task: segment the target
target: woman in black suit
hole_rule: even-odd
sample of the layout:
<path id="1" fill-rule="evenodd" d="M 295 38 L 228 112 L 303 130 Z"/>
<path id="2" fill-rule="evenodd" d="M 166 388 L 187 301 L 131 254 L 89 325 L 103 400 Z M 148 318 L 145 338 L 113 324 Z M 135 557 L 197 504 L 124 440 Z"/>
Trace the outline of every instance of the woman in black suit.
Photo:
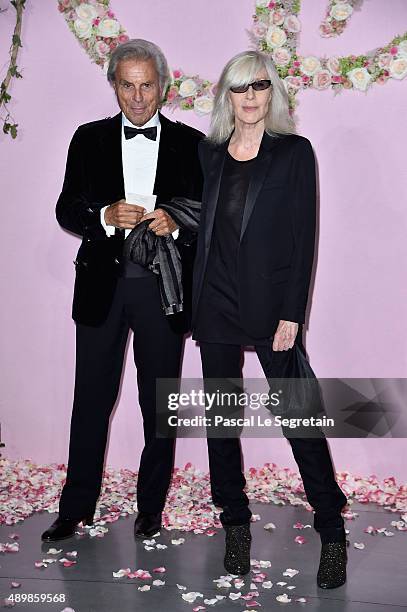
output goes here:
<path id="1" fill-rule="evenodd" d="M 289 115 L 287 94 L 270 58 L 256 51 L 247 51 L 232 58 L 223 70 L 215 97 L 210 134 L 199 146 L 204 179 L 204 188 L 194 276 L 193 305 L 193 338 L 199 341 L 204 379 L 241 379 L 241 351 L 243 346 L 254 346 L 266 376 L 271 377 L 284 366 L 296 341 L 303 351 L 301 340 L 314 253 L 316 194 L 315 161 L 310 141 L 296 134 L 293 122 Z M 317 581 L 321 588 L 339 587 L 346 579 L 346 538 L 341 510 L 348 500 L 336 482 L 326 438 L 293 438 L 289 440 L 301 474 L 308 501 L 315 510 L 314 527 L 320 534 L 322 546 Z M 213 502 L 222 507 L 220 518 L 226 532 L 225 568 L 229 573 L 244 574 L 250 570 L 250 512 L 244 488 L 246 483 L 242 470 L 240 439 L 207 437 Z"/>

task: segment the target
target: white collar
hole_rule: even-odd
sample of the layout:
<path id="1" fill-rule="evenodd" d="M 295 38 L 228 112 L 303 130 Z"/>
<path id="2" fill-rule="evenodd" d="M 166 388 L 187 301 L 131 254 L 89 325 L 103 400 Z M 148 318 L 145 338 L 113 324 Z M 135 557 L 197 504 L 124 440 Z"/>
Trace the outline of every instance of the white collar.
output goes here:
<path id="1" fill-rule="evenodd" d="M 150 120 L 143 125 L 141 126 L 136 126 L 127 118 L 123 112 L 122 113 L 122 124 L 124 127 L 124 125 L 132 127 L 142 128 L 146 128 L 154 126 L 159 126 L 160 124 L 159 116 L 158 113 L 158 109 L 156 112 Z"/>

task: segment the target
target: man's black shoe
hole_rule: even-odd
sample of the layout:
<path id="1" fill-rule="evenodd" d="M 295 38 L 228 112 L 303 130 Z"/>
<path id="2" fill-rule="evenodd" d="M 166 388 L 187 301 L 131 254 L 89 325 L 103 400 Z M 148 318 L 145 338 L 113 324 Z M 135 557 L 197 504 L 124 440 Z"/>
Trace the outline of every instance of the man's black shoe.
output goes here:
<path id="1" fill-rule="evenodd" d="M 64 519 L 58 517 L 46 531 L 42 534 L 41 539 L 46 542 L 50 542 L 55 541 L 66 539 L 73 536 L 75 533 L 76 528 L 81 521 L 83 525 L 93 525 L 93 515 L 84 519 Z"/>
<path id="2" fill-rule="evenodd" d="M 155 535 L 160 531 L 161 527 L 162 513 L 150 514 L 152 513 L 139 512 L 135 522 L 134 529 L 134 535 L 137 537 L 151 537 Z"/>

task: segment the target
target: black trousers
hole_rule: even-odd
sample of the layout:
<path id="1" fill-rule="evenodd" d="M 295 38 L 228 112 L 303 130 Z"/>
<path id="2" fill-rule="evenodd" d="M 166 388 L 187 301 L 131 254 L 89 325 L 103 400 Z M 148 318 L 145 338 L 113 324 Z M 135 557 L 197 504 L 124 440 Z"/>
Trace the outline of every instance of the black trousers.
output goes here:
<path id="1" fill-rule="evenodd" d="M 307 500 L 314 510 L 314 529 L 319 532 L 322 543 L 330 541 L 345 541 L 344 525 L 341 510 L 347 502 L 347 498 L 337 484 L 327 443 L 326 437 L 308 438 L 297 438 L 287 437 L 302 478 Z M 237 525 L 248 523 L 251 517 L 248 498 L 244 491 L 246 481 L 243 472 L 240 442 L 239 438 L 207 438 L 212 497 L 215 504 L 223 508 L 219 518 L 223 525 Z M 241 346 L 237 345 L 200 342 L 200 348 L 204 378 L 229 378 L 238 379 L 242 377 L 241 362 Z M 273 359 L 287 359 L 289 351 L 273 351 L 271 346 L 255 346 L 257 354 L 266 377 L 273 378 Z M 299 333 L 295 342 L 302 342 Z"/>
<path id="2" fill-rule="evenodd" d="M 133 345 L 139 395 L 139 402 L 142 412 L 145 444 L 141 457 L 137 488 L 137 502 L 139 511 L 157 513 L 163 509 L 172 471 L 174 455 L 174 439 L 155 438 L 156 425 L 155 414 L 156 378 L 175 378 L 179 376 L 183 342 L 183 335 L 175 333 L 171 328 L 161 308 L 159 289 L 156 278 L 152 275 L 144 278 L 120 278 L 109 315 L 103 326 L 95 327 L 76 324 L 76 366 L 74 399 L 70 433 L 69 457 L 66 483 L 63 489 L 59 505 L 59 513 L 62 518 L 81 518 L 93 514 L 101 488 L 104 460 L 110 417 L 118 395 L 126 345 L 129 329 L 134 331 Z"/>

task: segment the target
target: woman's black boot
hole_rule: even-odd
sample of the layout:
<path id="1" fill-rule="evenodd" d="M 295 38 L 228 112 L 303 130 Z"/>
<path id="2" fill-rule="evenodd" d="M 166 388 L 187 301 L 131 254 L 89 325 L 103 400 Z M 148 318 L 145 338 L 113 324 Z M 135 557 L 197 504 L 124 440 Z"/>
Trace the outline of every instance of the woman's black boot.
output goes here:
<path id="1" fill-rule="evenodd" d="M 336 588 L 342 585 L 346 582 L 347 547 L 348 543 L 347 540 L 342 542 L 330 542 L 322 543 L 320 563 L 317 575 L 317 583 L 319 587 L 327 589 L 332 588 Z"/>
<path id="2" fill-rule="evenodd" d="M 249 573 L 250 569 L 250 549 L 252 537 L 250 531 L 250 524 L 242 524 L 244 525 L 232 526 L 224 525 L 226 533 L 225 541 L 226 547 L 224 562 L 224 567 L 229 574 L 242 575 Z"/>

